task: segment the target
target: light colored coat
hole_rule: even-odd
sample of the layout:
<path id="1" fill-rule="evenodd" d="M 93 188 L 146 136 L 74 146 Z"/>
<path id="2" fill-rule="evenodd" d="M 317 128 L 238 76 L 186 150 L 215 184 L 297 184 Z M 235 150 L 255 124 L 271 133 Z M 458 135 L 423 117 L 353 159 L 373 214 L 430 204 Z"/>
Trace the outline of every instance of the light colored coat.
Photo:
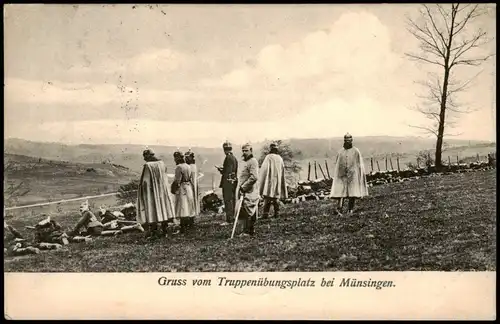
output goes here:
<path id="1" fill-rule="evenodd" d="M 261 196 L 273 198 L 284 199 L 288 198 L 287 192 L 285 176 L 285 169 L 284 162 L 281 156 L 277 154 L 269 153 L 265 158 L 259 171 L 259 192 Z"/>
<path id="2" fill-rule="evenodd" d="M 198 173 L 196 164 L 190 164 L 191 174 L 191 182 L 193 186 L 193 190 L 195 207 L 196 215 L 200 215 L 200 209 L 199 192 Z"/>
<path id="3" fill-rule="evenodd" d="M 239 179 L 240 187 L 244 194 L 244 198 L 242 204 L 242 208 L 246 208 L 245 209 L 248 215 L 253 215 L 256 211 L 258 206 L 259 194 L 258 184 L 259 168 L 257 160 L 253 157 L 248 160 L 249 161 L 244 162 Z"/>
<path id="4" fill-rule="evenodd" d="M 175 179 L 173 180 L 177 182 L 177 189 L 175 193 L 175 213 L 177 217 L 194 217 L 196 214 L 195 202 L 193 186 L 191 169 L 188 164 L 184 163 L 176 165 L 175 174 Z"/>
<path id="5" fill-rule="evenodd" d="M 333 174 L 333 181 L 330 196 L 335 198 L 356 197 L 360 198 L 368 195 L 368 189 L 365 170 L 362 156 L 360 152 L 356 147 L 348 149 L 343 148 L 337 152 L 336 162 Z"/>
<path id="6" fill-rule="evenodd" d="M 168 188 L 168 179 L 165 173 L 166 169 L 163 161 L 157 161 L 153 162 L 148 162 L 144 165 L 141 177 L 138 191 L 137 208 L 137 214 L 136 218 L 138 222 L 142 224 L 147 223 L 154 223 L 166 221 L 175 217 L 172 201 Z"/>

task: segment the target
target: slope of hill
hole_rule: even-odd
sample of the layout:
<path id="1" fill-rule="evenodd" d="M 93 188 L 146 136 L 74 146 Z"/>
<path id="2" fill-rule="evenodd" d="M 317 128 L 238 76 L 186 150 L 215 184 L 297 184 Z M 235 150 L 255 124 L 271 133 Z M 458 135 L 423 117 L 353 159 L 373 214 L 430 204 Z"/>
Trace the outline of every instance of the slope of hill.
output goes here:
<path id="1" fill-rule="evenodd" d="M 30 156 L 11 154 L 6 153 L 4 156 L 4 172 L 9 177 L 13 177 L 33 175 L 40 176 L 46 175 L 55 176 L 59 175 L 74 176 L 80 175 L 99 176 L 118 177 L 137 176 L 137 173 L 124 166 L 107 162 L 97 163 L 78 163 L 66 161 L 58 161 L 41 158 L 37 158 Z"/>
<path id="2" fill-rule="evenodd" d="M 91 145 L 87 144 L 77 145 L 70 145 L 59 143 L 43 143 L 28 141 L 20 139 L 6 139 L 4 145 L 4 153 L 23 155 L 59 161 L 68 161 L 84 163 L 98 163 L 107 162 L 119 164 L 138 172 L 141 170 L 143 163 L 142 152 L 146 146 L 140 145 L 111 145 L 107 144 L 99 145 Z M 200 162 L 204 160 L 218 161 L 223 155 L 220 149 L 206 148 L 191 148 L 197 153 L 197 157 Z M 156 153 L 161 158 L 168 164 L 173 158 L 173 153 L 178 147 L 166 146 L 150 146 Z M 181 147 L 180 149 L 188 150 Z"/>
<path id="3" fill-rule="evenodd" d="M 4 194 L 7 206 L 29 204 L 54 200 L 76 198 L 84 196 L 101 194 L 118 191 L 120 185 L 127 183 L 134 179 L 138 178 L 139 174 L 123 166 L 106 163 L 76 163 L 65 161 L 57 161 L 20 155 L 4 154 Z M 10 197 L 9 188 L 15 187 L 19 187 L 17 192 L 22 194 L 16 197 Z"/>

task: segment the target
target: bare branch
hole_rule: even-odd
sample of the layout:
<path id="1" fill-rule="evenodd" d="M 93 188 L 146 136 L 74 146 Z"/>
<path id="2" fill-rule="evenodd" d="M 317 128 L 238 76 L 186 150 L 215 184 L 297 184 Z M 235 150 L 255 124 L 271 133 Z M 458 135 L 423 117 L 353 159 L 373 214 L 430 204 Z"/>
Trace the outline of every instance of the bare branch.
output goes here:
<path id="1" fill-rule="evenodd" d="M 441 103 L 443 92 L 441 80 L 439 76 L 440 75 L 436 75 L 436 82 L 438 94 L 437 94 L 439 99 L 439 103 Z"/>
<path id="2" fill-rule="evenodd" d="M 447 117 L 449 113 L 451 118 L 451 113 L 465 114 L 477 111 L 477 109 L 471 108 L 473 104 L 469 102 L 461 102 L 459 103 L 455 101 L 455 97 L 454 95 L 450 95 L 447 99 L 447 105 L 446 109 Z M 448 117 L 445 118 L 448 119 Z"/>
<path id="3" fill-rule="evenodd" d="M 482 63 L 486 61 L 490 58 L 496 54 L 491 54 L 484 57 L 461 60 L 453 62 L 453 66 L 459 65 L 478 66 L 482 64 Z"/>
<path id="4" fill-rule="evenodd" d="M 440 4 L 436 4 L 437 7 L 442 17 L 444 22 L 445 22 L 445 26 L 447 31 L 447 35 L 451 34 L 450 33 L 450 29 L 447 23 L 447 20 L 449 15 Z"/>
<path id="5" fill-rule="evenodd" d="M 450 112 L 461 114 L 466 114 L 472 112 L 469 109 L 465 108 L 455 108 L 447 107 L 447 111 Z"/>
<path id="6" fill-rule="evenodd" d="M 449 96 L 449 98 L 447 98 L 447 108 L 453 108 L 457 109 L 464 105 L 462 104 L 456 103 L 453 96 Z"/>
<path id="7" fill-rule="evenodd" d="M 430 127 L 421 126 L 411 125 L 407 125 L 410 127 L 423 130 L 428 133 L 430 133 L 436 136 L 438 136 L 438 134 L 436 130 L 434 129 L 428 128 Z"/>
<path id="8" fill-rule="evenodd" d="M 476 35 L 471 38 L 468 40 L 463 40 L 460 45 L 458 45 L 450 49 L 451 53 L 456 51 L 458 52 L 454 55 L 458 55 L 460 56 L 464 53 L 468 51 L 472 48 L 479 47 L 488 43 L 493 39 L 486 39 L 482 41 L 484 42 L 479 43 L 477 42 L 481 39 L 485 36 L 486 36 L 486 32 L 479 30 Z"/>
<path id="9" fill-rule="evenodd" d="M 444 37 L 442 32 L 439 29 L 436 24 L 434 20 L 433 14 L 431 12 L 429 8 L 426 4 L 423 4 L 423 5 L 427 12 L 427 14 L 435 31 L 439 36 L 441 41 L 444 48 L 448 48 L 447 41 Z M 445 23 L 446 25 L 446 22 Z"/>
<path id="10" fill-rule="evenodd" d="M 446 119 L 450 118 L 455 117 L 454 114 L 459 114 L 461 115 L 471 113 L 479 110 L 479 108 L 474 108 L 474 107 L 473 103 L 469 102 L 463 102 L 459 103 L 455 102 L 454 98 L 449 98 L 448 103 L 447 101 L 446 115 Z"/>
<path id="11" fill-rule="evenodd" d="M 406 53 L 405 55 L 415 60 L 418 60 L 426 62 L 432 64 L 438 65 L 442 67 L 444 67 L 444 64 L 440 63 L 441 62 L 432 61 L 426 58 L 411 54 Z"/>
<path id="12" fill-rule="evenodd" d="M 484 70 L 480 70 L 476 75 L 460 85 L 456 88 L 452 89 L 450 86 L 450 83 L 448 88 L 447 95 L 449 96 L 455 93 L 468 90 L 469 87 L 473 80 L 474 81 L 483 71 Z"/>
<path id="13" fill-rule="evenodd" d="M 406 29 L 423 44 L 420 46 L 426 46 L 427 50 L 434 54 L 438 55 L 444 59 L 445 57 L 444 49 L 441 49 L 438 45 L 433 35 L 426 25 L 425 29 L 421 27 L 411 19 L 407 19 L 409 25 L 411 26 Z M 432 40 L 432 43 L 424 37 L 425 35 Z M 420 35 L 419 32 L 422 34 L 424 35 Z"/>
<path id="14" fill-rule="evenodd" d="M 471 49 L 479 47 L 489 42 L 491 40 L 485 40 L 482 42 L 479 41 L 482 40 L 486 34 L 486 32 L 480 31 L 475 35 L 475 36 L 468 40 L 464 41 L 459 45 L 452 49 L 456 52 L 449 67 L 453 67 L 461 56 L 471 50 Z"/>
<path id="15" fill-rule="evenodd" d="M 426 23 L 425 27 L 426 33 L 431 39 L 435 47 L 435 48 L 439 49 L 439 53 L 440 53 L 442 58 L 444 59 L 446 56 L 446 47 L 442 45 L 443 47 L 441 48 L 439 47 L 438 42 L 436 39 L 436 38 L 427 25 Z"/>
<path id="16" fill-rule="evenodd" d="M 455 24 L 454 27 L 455 29 L 452 35 L 452 37 L 453 37 L 460 33 L 467 24 L 469 20 L 473 19 L 481 15 L 482 14 L 481 12 L 477 12 L 478 4 L 476 4 L 473 9 L 469 12 L 463 20 Z M 467 6 L 459 10 L 456 11 L 458 12 L 464 10 Z"/>
<path id="17" fill-rule="evenodd" d="M 463 7 L 460 9 L 458 9 L 458 8 L 460 4 L 457 4 L 456 7 L 457 10 L 455 11 L 460 12 L 466 9 L 471 6 L 471 4 L 467 4 Z"/>
<path id="18" fill-rule="evenodd" d="M 465 103 L 458 105 L 449 105 L 447 108 L 447 112 L 451 112 L 461 114 L 468 114 L 479 110 L 479 108 L 471 108 L 473 107 L 469 104 Z"/>
<path id="19" fill-rule="evenodd" d="M 422 109 L 418 111 L 423 114 L 426 118 L 433 120 L 435 120 L 438 124 L 439 122 L 439 113 L 423 109 Z"/>
<path id="20" fill-rule="evenodd" d="M 417 96 L 422 99 L 427 100 L 430 102 L 436 102 L 440 104 L 442 99 L 442 92 L 441 81 L 438 75 L 434 75 L 435 80 L 435 84 L 434 84 L 430 81 L 420 81 L 414 82 L 421 85 L 427 88 L 428 90 L 428 94 L 424 96 L 423 95 Z"/>

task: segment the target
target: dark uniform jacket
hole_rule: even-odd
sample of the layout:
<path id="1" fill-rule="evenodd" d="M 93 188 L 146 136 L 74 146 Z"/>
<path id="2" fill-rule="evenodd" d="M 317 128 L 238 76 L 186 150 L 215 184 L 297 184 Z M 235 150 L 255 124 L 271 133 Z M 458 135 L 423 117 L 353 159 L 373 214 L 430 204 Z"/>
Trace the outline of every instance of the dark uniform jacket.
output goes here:
<path id="1" fill-rule="evenodd" d="M 236 158 L 232 153 L 228 153 L 225 158 L 223 164 L 221 175 L 220 188 L 225 188 L 234 186 L 236 188 L 237 182 L 238 162 Z"/>

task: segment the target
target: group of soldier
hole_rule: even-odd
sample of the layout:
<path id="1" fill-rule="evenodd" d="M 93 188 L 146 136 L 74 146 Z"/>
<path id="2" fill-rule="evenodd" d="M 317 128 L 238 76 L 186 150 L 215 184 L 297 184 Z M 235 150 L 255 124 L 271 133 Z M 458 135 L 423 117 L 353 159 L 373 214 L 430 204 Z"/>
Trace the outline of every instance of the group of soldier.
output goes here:
<path id="1" fill-rule="evenodd" d="M 264 203 L 262 219 L 268 218 L 272 206 L 274 210 L 274 217 L 280 217 L 280 200 L 288 198 L 287 185 L 285 179 L 285 164 L 279 153 L 278 143 L 271 143 L 269 152 L 260 166 L 254 155 L 251 144 L 244 144 L 241 148 L 243 162 L 241 166 L 233 151 L 232 144 L 226 141 L 222 146 L 225 156 L 223 166 L 215 166 L 221 175 L 220 186 L 223 196 L 225 215 L 225 220 L 221 225 L 226 226 L 234 223 L 236 213 L 239 236 L 254 236 L 255 227 L 260 199 Z M 157 158 L 151 149 L 146 149 L 143 153 L 145 162 L 139 186 L 137 204 L 137 220 L 146 230 L 148 236 L 177 234 L 195 230 L 195 219 L 200 213 L 200 199 L 198 182 L 202 175 L 198 174 L 194 153 L 190 150 L 184 154 L 178 150 L 173 155 L 176 166 L 173 181 L 169 184 L 164 162 Z M 368 195 L 368 189 L 363 161 L 360 151 L 352 145 L 353 140 L 351 134 L 345 134 L 343 148 L 337 152 L 330 197 L 336 199 L 338 203 L 335 209 L 335 214 L 340 215 L 344 199 L 348 200 L 348 212 L 352 215 L 356 199 Z M 169 228 L 176 228 L 172 232 Z"/>
<path id="2" fill-rule="evenodd" d="M 198 173 L 194 153 L 190 150 L 184 154 L 178 150 L 173 155 L 176 166 L 174 176 L 170 184 L 168 179 L 164 162 L 156 157 L 154 152 L 149 148 L 142 153 L 145 161 L 139 185 L 137 204 L 137 220 L 146 230 L 147 236 L 154 237 L 159 235 L 180 234 L 195 230 L 195 219 L 200 213 L 200 198 L 198 181 L 203 176 Z M 223 193 L 224 207 L 226 216 L 225 221 L 221 225 L 225 226 L 233 223 L 236 209 L 236 199 L 240 200 L 238 207 L 238 229 L 240 236 L 249 236 L 255 233 L 254 227 L 259 202 L 262 196 L 264 200 L 264 218 L 268 217 L 271 205 L 274 205 L 275 217 L 279 212 L 279 206 L 278 199 L 287 198 L 287 190 L 285 182 L 285 171 L 283 159 L 278 154 L 277 145 L 272 142 L 269 155 L 265 159 L 259 171 L 259 165 L 253 154 L 253 148 L 249 143 L 242 146 L 243 165 L 239 171 L 239 161 L 234 155 L 231 143 L 226 141 L 222 146 L 225 154 L 225 158 L 222 166 L 215 166 L 221 175 L 220 187 Z"/>
<path id="3" fill-rule="evenodd" d="M 162 160 L 158 159 L 151 148 L 143 151 L 144 164 L 138 190 L 135 220 L 123 219 L 104 210 L 98 216 L 91 211 L 87 201 L 80 206 L 81 216 L 74 229 L 67 233 L 58 233 L 52 243 L 68 237 L 74 240 L 86 236 L 114 235 L 134 231 L 146 232 L 147 237 L 182 234 L 195 230 L 195 218 L 200 215 L 200 198 L 198 182 L 203 175 L 197 169 L 194 153 L 190 150 L 184 153 L 178 150 L 172 154 L 176 165 L 173 180 L 169 185 L 166 166 Z M 238 228 L 239 236 L 254 236 L 260 200 L 264 202 L 262 219 L 269 218 L 270 210 L 273 206 L 275 219 L 280 216 L 280 200 L 289 198 L 285 176 L 285 165 L 277 143 L 271 143 L 269 152 L 260 166 L 253 154 L 253 147 L 249 144 L 243 145 L 241 149 L 243 162 L 241 165 L 234 154 L 232 144 L 226 141 L 222 146 L 225 156 L 223 166 L 215 166 L 221 175 L 220 185 L 223 195 L 225 220 L 221 225 L 225 226 L 233 224 Z M 369 195 L 365 170 L 361 153 L 354 145 L 351 134 L 345 134 L 343 147 L 337 153 L 330 198 L 336 199 L 338 203 L 334 213 L 340 217 L 344 199 L 348 201 L 348 213 L 353 214 L 356 199 Z M 25 241 L 15 229 L 4 222 L 4 240 L 12 241 L 17 248 L 21 248 L 19 241 Z M 110 221 L 105 221 L 106 215 L 110 217 Z"/>
<path id="4" fill-rule="evenodd" d="M 176 166 L 173 180 L 170 186 L 167 174 L 167 170 L 164 162 L 156 157 L 153 149 L 146 149 L 143 153 L 143 157 L 145 162 L 140 180 L 138 191 L 137 208 L 137 220 L 146 230 L 148 236 L 155 236 L 158 234 L 168 235 L 171 225 L 180 225 L 172 234 L 185 233 L 194 229 L 194 221 L 196 216 L 200 214 L 199 193 L 199 189 L 198 182 L 202 175 L 199 175 L 195 161 L 195 156 L 193 152 L 189 151 L 184 154 L 178 150 L 174 152 L 173 156 Z"/>
<path id="5" fill-rule="evenodd" d="M 240 236 L 253 236 L 256 231 L 254 227 L 260 199 L 263 199 L 264 205 L 262 219 L 268 219 L 271 206 L 274 208 L 274 217 L 279 217 L 279 199 L 286 199 L 288 195 L 285 177 L 285 167 L 283 159 L 278 153 L 278 146 L 275 142 L 270 144 L 270 152 L 265 158 L 260 167 L 257 160 L 253 155 L 253 147 L 249 144 L 242 145 L 242 157 L 244 163 L 238 177 L 238 162 L 232 151 L 232 145 L 228 142 L 224 142 L 223 147 L 225 155 L 223 166 L 217 168 L 221 174 L 220 188 L 222 189 L 226 217 L 226 221 L 220 225 L 226 226 L 234 222 L 235 206 L 236 198 L 240 199 L 240 203 L 238 207 L 238 221 L 240 224 L 241 232 Z"/>
<path id="6" fill-rule="evenodd" d="M 135 220 L 123 216 L 121 212 L 111 212 L 101 209 L 96 215 L 91 211 L 86 200 L 80 207 L 80 219 L 71 231 L 64 233 L 60 225 L 49 218 L 41 222 L 34 228 L 39 234 L 34 243 L 27 240 L 14 228 L 4 221 L 4 246 L 4 250 L 15 255 L 38 253 L 40 248 L 51 249 L 62 244 L 67 244 L 67 240 L 73 241 L 90 240 L 90 236 L 113 235 L 135 231 L 146 232 L 147 236 L 152 238 L 171 234 L 176 235 L 195 230 L 195 218 L 200 215 L 200 198 L 198 181 L 204 175 L 198 172 L 195 161 L 195 154 L 190 150 L 184 153 L 177 150 L 173 155 L 176 166 L 173 181 L 169 184 L 165 163 L 156 157 L 152 149 L 146 149 L 143 153 L 144 165 L 138 190 Z M 223 166 L 215 166 L 221 175 L 220 185 L 223 195 L 225 218 L 223 226 L 234 224 L 234 229 L 238 228 L 239 236 L 254 236 L 258 210 L 260 200 L 264 202 L 262 219 L 267 219 L 273 206 L 275 218 L 280 217 L 280 201 L 289 197 L 285 177 L 285 165 L 277 143 L 271 143 L 269 152 L 260 166 L 253 153 L 251 144 L 244 144 L 241 149 L 243 164 L 234 156 L 232 144 L 226 141 L 222 146 L 225 156 Z M 345 134 L 343 147 L 337 153 L 330 196 L 338 201 L 334 213 L 340 217 L 344 199 L 348 200 L 348 213 L 353 214 L 356 199 L 368 195 L 368 189 L 363 161 L 360 151 L 353 145 L 352 135 Z"/>

